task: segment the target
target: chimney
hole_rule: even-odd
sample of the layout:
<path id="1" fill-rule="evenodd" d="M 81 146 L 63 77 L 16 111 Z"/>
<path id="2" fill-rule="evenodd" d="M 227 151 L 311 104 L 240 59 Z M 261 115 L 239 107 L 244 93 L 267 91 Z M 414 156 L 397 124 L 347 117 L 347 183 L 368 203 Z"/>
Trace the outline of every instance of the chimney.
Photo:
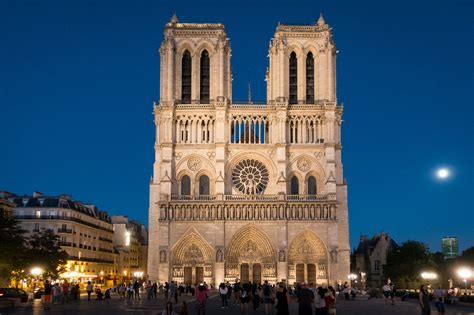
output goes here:
<path id="1" fill-rule="evenodd" d="M 33 195 L 34 198 L 43 197 L 44 195 L 43 193 L 36 191 L 35 192 L 34 190 Z"/>

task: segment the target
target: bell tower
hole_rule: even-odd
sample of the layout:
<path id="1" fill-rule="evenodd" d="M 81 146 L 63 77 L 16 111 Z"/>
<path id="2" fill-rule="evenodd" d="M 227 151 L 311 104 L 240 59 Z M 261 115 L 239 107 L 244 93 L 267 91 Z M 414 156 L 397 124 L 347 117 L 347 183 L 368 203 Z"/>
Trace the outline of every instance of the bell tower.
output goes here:
<path id="1" fill-rule="evenodd" d="M 267 102 L 273 102 L 295 104 L 314 104 L 321 100 L 336 101 L 336 49 L 331 29 L 325 22 L 322 14 L 314 25 L 278 25 L 269 46 L 269 67 L 267 71 Z"/>
<path id="2" fill-rule="evenodd" d="M 170 21 L 165 25 L 163 41 L 160 48 L 160 102 L 165 105 L 174 104 L 208 104 L 212 101 L 218 101 L 231 100 L 232 94 L 232 88 L 230 58 L 231 53 L 229 40 L 225 31 L 224 25 L 220 23 L 181 23 L 174 14 Z"/>

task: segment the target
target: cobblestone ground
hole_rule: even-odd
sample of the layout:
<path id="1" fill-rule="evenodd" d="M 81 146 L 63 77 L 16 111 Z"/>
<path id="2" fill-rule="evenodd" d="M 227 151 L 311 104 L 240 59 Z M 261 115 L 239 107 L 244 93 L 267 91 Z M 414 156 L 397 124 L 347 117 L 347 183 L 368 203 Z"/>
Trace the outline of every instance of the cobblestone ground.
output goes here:
<path id="1" fill-rule="evenodd" d="M 89 315 L 122 314 L 149 314 L 160 315 L 165 301 L 161 298 L 149 301 L 145 299 L 139 300 L 128 300 L 122 301 L 113 296 L 112 300 L 104 301 L 88 301 L 84 299 L 77 301 L 73 301 L 68 304 L 60 305 L 52 305 L 51 310 L 45 312 L 42 308 L 41 302 L 37 299 L 33 305 L 18 308 L 10 311 L 0 310 L 0 315 L 7 314 L 32 314 L 37 315 L 41 314 L 56 315 L 85 314 Z M 418 305 L 415 300 L 411 300 L 403 302 L 397 300 L 395 305 L 384 305 L 383 299 L 373 299 L 366 301 L 338 301 L 337 315 L 418 315 L 421 313 Z M 206 315 L 241 314 L 239 306 L 233 301 L 231 301 L 228 309 L 222 309 L 219 298 L 214 293 L 208 301 Z M 474 306 L 447 306 L 446 315 L 474 315 Z M 178 302 L 187 301 L 189 308 L 191 314 L 197 314 L 195 307 L 194 297 L 180 297 Z M 253 315 L 265 314 L 263 304 L 254 312 L 250 303 L 248 314 Z M 297 315 L 297 305 L 294 301 L 290 301 L 290 314 Z M 438 314 L 432 304 L 432 315 Z"/>

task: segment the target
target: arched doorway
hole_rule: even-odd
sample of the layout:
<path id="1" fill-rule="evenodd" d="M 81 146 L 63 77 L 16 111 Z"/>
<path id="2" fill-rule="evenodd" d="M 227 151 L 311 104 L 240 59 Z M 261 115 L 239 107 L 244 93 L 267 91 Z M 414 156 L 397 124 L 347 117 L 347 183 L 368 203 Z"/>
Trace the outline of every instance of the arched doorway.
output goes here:
<path id="1" fill-rule="evenodd" d="M 270 240 L 268 236 L 262 231 L 257 228 L 253 225 L 247 225 L 236 232 L 227 248 L 225 267 L 225 277 L 226 281 L 234 281 L 239 278 L 241 282 L 263 283 L 266 279 L 270 282 L 275 282 L 277 278 L 276 269 L 276 255 Z"/>
<path id="2" fill-rule="evenodd" d="M 189 284 L 193 285 L 202 282 L 213 283 L 213 259 L 214 255 L 212 247 L 195 231 L 188 231 L 177 241 L 171 250 L 172 255 L 170 265 L 171 274 L 170 279 L 179 283 Z"/>
<path id="3" fill-rule="evenodd" d="M 329 282 L 328 275 L 328 253 L 326 247 L 321 239 L 314 233 L 308 230 L 306 230 L 295 237 L 290 246 L 288 256 L 288 273 L 289 283 L 296 282 L 300 283 L 307 281 L 308 283 L 321 284 Z"/>

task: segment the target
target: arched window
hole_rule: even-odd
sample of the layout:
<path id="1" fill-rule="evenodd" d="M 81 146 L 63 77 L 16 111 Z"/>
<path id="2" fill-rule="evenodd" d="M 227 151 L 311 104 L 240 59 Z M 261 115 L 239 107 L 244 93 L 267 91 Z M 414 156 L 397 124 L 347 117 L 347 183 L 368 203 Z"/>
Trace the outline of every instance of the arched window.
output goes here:
<path id="1" fill-rule="evenodd" d="M 310 176 L 308 179 L 308 181 L 307 186 L 308 184 L 307 190 L 307 194 L 310 195 L 316 195 L 317 193 L 317 189 L 316 180 L 314 176 Z"/>
<path id="2" fill-rule="evenodd" d="M 202 175 L 199 179 L 199 195 L 208 195 L 210 194 L 209 183 L 209 177 L 205 175 Z"/>
<path id="3" fill-rule="evenodd" d="M 200 103 L 204 104 L 209 103 L 210 77 L 210 63 L 209 54 L 206 49 L 201 53 L 200 64 Z"/>
<path id="4" fill-rule="evenodd" d="M 191 73 L 192 63 L 190 51 L 186 50 L 185 51 L 182 58 L 182 81 L 181 79 L 182 87 L 182 94 L 181 99 L 182 103 L 187 104 L 191 103 Z"/>
<path id="5" fill-rule="evenodd" d="M 186 175 L 184 175 L 181 179 L 181 195 L 187 195 L 187 196 L 191 195 L 191 184 L 190 177 Z"/>
<path id="6" fill-rule="evenodd" d="M 296 54 L 297 53 L 293 52 L 290 54 L 289 65 L 289 103 L 292 104 L 296 104 L 297 102 L 297 59 Z"/>
<path id="7" fill-rule="evenodd" d="M 310 104 L 314 104 L 314 60 L 313 55 L 310 51 L 307 55 L 306 60 L 306 103 Z"/>
<path id="8" fill-rule="evenodd" d="M 294 175 L 291 179 L 290 188 L 290 194 L 293 195 L 298 195 L 299 193 L 299 182 L 297 177 L 295 176 Z"/>

